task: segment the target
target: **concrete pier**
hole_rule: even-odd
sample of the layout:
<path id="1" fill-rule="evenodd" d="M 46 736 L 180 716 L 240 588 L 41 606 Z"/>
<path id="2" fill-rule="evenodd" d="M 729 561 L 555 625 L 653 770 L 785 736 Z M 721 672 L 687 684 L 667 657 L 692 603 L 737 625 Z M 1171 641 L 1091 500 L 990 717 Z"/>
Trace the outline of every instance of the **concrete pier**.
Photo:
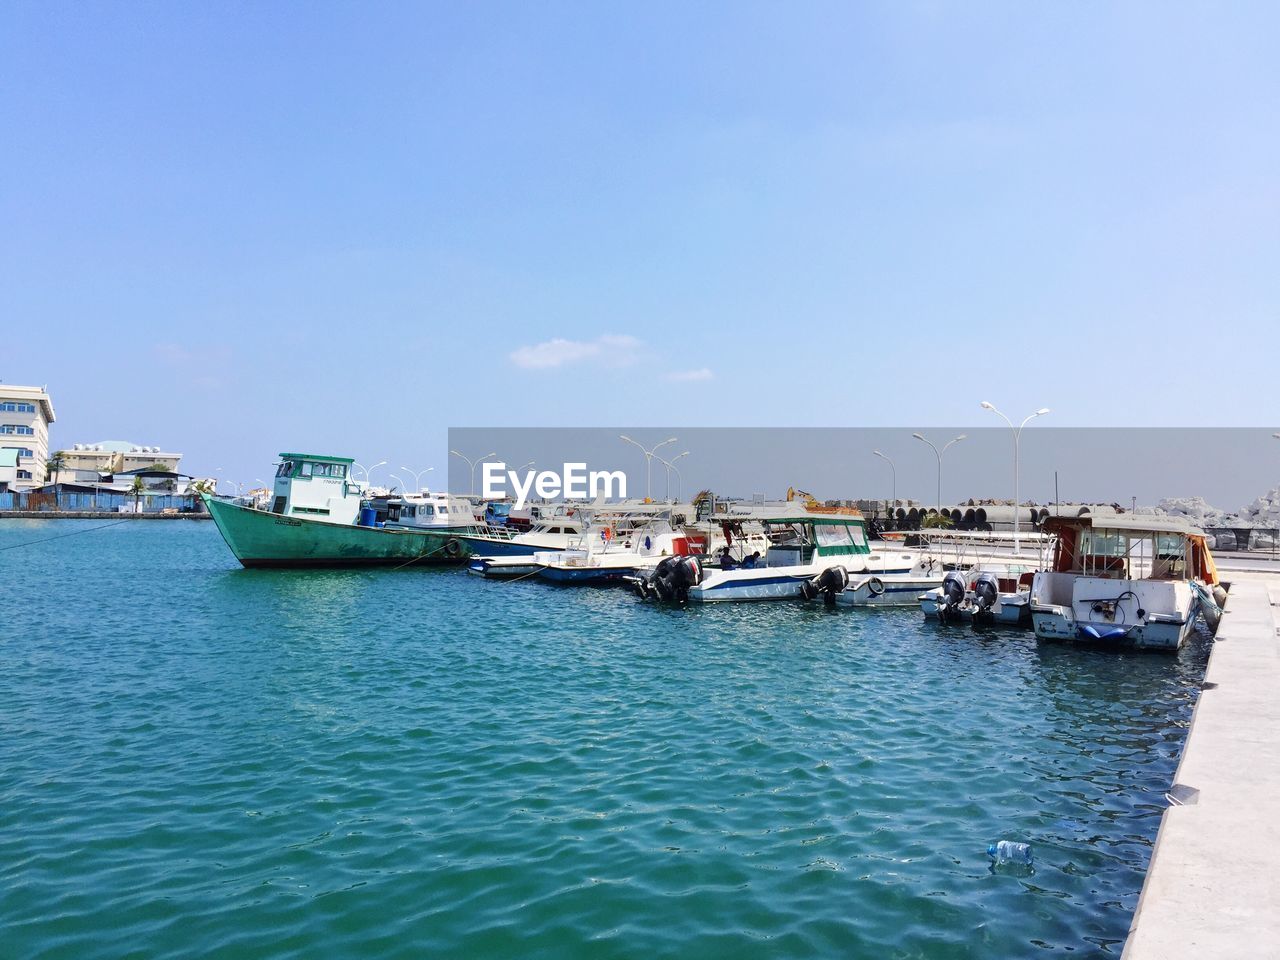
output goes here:
<path id="1" fill-rule="evenodd" d="M 1153 856 L 1123 956 L 1124 960 L 1280 958 L 1280 643 L 1277 639 L 1277 606 L 1280 602 L 1280 580 L 1234 579 L 1171 795 L 1173 804 L 1164 814 Z"/>

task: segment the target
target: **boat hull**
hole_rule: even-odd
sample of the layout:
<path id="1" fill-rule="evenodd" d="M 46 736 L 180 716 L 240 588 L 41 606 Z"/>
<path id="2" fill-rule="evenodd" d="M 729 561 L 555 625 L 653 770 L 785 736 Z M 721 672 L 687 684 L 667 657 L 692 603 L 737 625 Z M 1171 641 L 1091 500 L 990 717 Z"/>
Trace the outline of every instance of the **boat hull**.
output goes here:
<path id="1" fill-rule="evenodd" d="M 937 589 L 920 596 L 920 607 L 926 618 L 968 623 L 991 624 L 1002 626 L 1026 626 L 1031 623 L 1030 608 L 1027 594 L 1009 595 L 1002 594 L 999 601 L 983 612 L 970 597 L 957 607 L 947 608 L 941 589 Z"/>
<path id="2" fill-rule="evenodd" d="M 247 568 L 345 567 L 415 564 L 428 565 L 453 565 L 463 562 L 467 555 L 466 545 L 450 532 L 398 530 L 326 523 L 297 517 L 286 517 L 205 496 L 206 508 L 236 559 Z"/>
<path id="3" fill-rule="evenodd" d="M 621 583 L 636 575 L 638 568 L 634 566 L 590 566 L 542 565 L 538 571 L 538 576 L 542 579 L 555 583 L 570 585 L 587 585 Z"/>
<path id="4" fill-rule="evenodd" d="M 836 603 L 842 606 L 861 607 L 911 607 L 917 605 L 922 592 L 938 588 L 942 582 L 942 576 L 886 575 L 882 577 L 863 577 L 836 596 Z"/>
<path id="5" fill-rule="evenodd" d="M 535 561 L 531 555 L 524 556 L 496 557 L 472 557 L 468 562 L 468 573 L 488 579 L 514 579 L 536 575 L 541 568 L 541 564 Z"/>
<path id="6" fill-rule="evenodd" d="M 816 574 L 810 573 L 783 575 L 776 574 L 751 577 L 722 578 L 719 582 L 706 583 L 689 588 L 689 599 L 704 602 L 790 599 L 801 597 L 801 586 Z M 767 568 L 758 572 L 767 575 Z"/>
<path id="7" fill-rule="evenodd" d="M 1074 619 L 1066 609 L 1061 607 L 1036 605 L 1032 610 L 1032 623 L 1038 639 L 1104 647 L 1118 647 L 1175 652 L 1181 647 L 1194 628 L 1194 611 L 1181 621 L 1173 617 L 1149 620 L 1144 623 L 1126 625 L 1105 621 L 1081 621 Z"/>

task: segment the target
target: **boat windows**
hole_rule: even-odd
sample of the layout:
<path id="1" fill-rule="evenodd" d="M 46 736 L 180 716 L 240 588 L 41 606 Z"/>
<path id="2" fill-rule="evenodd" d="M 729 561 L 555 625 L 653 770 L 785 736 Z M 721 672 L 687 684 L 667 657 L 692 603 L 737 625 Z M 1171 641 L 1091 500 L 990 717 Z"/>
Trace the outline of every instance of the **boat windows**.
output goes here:
<path id="1" fill-rule="evenodd" d="M 287 460 L 281 463 L 276 473 L 276 477 L 287 477 L 292 475 L 296 465 L 293 461 Z"/>
<path id="2" fill-rule="evenodd" d="M 850 527 L 842 524 L 816 524 L 815 529 L 816 541 L 819 546 L 827 547 L 832 546 L 847 546 L 851 545 Z"/>
<path id="3" fill-rule="evenodd" d="M 1084 530 L 1082 538 L 1082 553 L 1097 557 L 1117 558 L 1126 556 L 1128 549 L 1127 537 L 1120 533 L 1112 531 Z"/>
<path id="4" fill-rule="evenodd" d="M 798 546 L 808 542 L 803 525 L 799 524 L 786 524 L 766 523 L 764 532 L 770 544 L 776 546 Z"/>
<path id="5" fill-rule="evenodd" d="M 310 478 L 312 475 L 314 464 L 305 461 L 301 464 L 301 468 L 299 475 L 303 477 Z"/>

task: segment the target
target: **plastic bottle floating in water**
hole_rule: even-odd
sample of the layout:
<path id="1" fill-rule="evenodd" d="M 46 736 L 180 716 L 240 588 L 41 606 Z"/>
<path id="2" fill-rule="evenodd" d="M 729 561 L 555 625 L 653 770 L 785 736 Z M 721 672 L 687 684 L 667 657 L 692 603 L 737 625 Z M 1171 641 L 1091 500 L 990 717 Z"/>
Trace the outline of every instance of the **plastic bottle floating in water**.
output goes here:
<path id="1" fill-rule="evenodd" d="M 1030 844 L 1006 840 L 991 844 L 988 848 L 988 855 L 996 866 L 1011 865 L 1030 867 L 1033 861 Z"/>

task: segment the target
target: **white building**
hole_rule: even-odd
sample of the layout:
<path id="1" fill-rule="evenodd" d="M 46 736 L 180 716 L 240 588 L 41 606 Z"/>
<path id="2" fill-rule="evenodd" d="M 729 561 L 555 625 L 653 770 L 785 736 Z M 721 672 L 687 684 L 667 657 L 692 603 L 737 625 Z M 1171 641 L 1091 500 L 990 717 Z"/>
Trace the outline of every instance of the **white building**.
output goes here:
<path id="1" fill-rule="evenodd" d="M 168 452 L 157 446 L 140 445 L 125 441 L 108 441 L 89 444 L 74 444 L 69 448 L 61 450 L 64 467 L 58 479 L 70 482 L 93 482 L 102 474 L 112 474 L 151 468 L 175 472 L 182 457 L 182 453 Z"/>
<path id="2" fill-rule="evenodd" d="M 27 490 L 41 485 L 45 479 L 45 462 L 49 455 L 48 427 L 56 418 L 47 389 L 0 383 L 0 448 L 17 450 L 15 478 L 9 488 L 15 490 Z"/>

